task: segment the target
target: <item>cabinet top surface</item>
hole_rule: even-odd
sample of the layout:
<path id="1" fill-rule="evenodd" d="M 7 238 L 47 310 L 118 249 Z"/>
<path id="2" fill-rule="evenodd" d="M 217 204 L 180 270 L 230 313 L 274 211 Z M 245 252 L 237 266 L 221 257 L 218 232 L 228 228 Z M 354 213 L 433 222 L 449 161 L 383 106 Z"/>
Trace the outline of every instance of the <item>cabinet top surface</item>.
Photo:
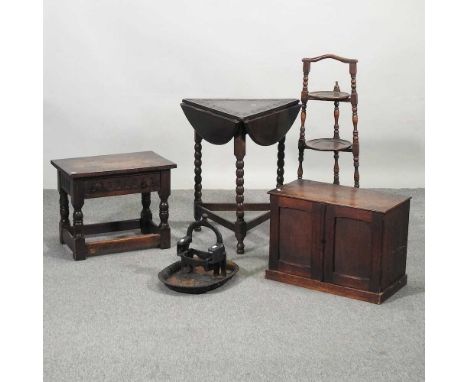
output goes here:
<path id="1" fill-rule="evenodd" d="M 183 99 L 182 102 L 189 105 L 193 106 L 218 114 L 241 120 L 257 117 L 264 114 L 295 105 L 299 103 L 299 99 Z"/>
<path id="2" fill-rule="evenodd" d="M 53 160 L 50 163 L 59 170 L 74 178 L 97 176 L 116 174 L 128 174 L 137 173 L 141 171 L 155 171 L 169 169 L 177 167 L 176 164 L 151 151 L 119 154 L 105 155 L 86 157 L 72 158 Z"/>
<path id="3" fill-rule="evenodd" d="M 296 180 L 277 189 L 269 191 L 269 194 L 315 202 L 325 203 L 384 213 L 404 202 L 410 199 L 409 197 L 384 192 L 337 185 L 307 180 Z"/>

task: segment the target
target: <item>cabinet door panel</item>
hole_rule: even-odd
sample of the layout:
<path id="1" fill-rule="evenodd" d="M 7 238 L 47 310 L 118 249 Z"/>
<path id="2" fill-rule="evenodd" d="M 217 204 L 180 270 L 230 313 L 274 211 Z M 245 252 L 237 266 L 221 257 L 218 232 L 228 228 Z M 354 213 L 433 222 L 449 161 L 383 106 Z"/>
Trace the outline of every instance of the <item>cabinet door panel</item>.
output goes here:
<path id="1" fill-rule="evenodd" d="M 360 278 L 366 279 L 370 279 L 372 263 L 371 228 L 368 222 L 342 217 L 335 218 L 334 251 L 334 272 L 343 275 L 353 275 Z"/>
<path id="2" fill-rule="evenodd" d="M 323 205 L 308 203 L 306 209 L 305 206 L 291 205 L 281 203 L 279 210 L 279 234 L 278 257 L 278 270 L 288 273 L 319 280 L 322 280 L 323 240 Z"/>
<path id="3" fill-rule="evenodd" d="M 324 277 L 326 281 L 339 285 L 358 289 L 373 290 L 378 284 L 378 273 L 374 271 L 378 265 L 375 261 L 378 249 L 380 235 L 375 235 L 378 225 L 372 212 L 368 211 L 357 211 L 349 208 L 336 206 L 327 206 L 326 217 L 326 236 L 324 270 Z"/>

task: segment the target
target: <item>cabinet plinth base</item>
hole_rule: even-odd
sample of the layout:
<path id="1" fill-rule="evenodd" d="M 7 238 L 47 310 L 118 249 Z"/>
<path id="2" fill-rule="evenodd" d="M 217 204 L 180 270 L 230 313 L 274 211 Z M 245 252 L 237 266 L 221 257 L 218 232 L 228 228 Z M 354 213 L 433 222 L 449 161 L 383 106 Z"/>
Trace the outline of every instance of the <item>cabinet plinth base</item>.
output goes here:
<path id="1" fill-rule="evenodd" d="M 364 301 L 376 304 L 380 304 L 390 297 L 400 289 L 407 284 L 407 276 L 406 274 L 397 280 L 392 284 L 379 293 L 355 289 L 311 279 L 299 276 L 293 275 L 278 271 L 266 269 L 265 278 L 268 279 L 319 291 Z"/>

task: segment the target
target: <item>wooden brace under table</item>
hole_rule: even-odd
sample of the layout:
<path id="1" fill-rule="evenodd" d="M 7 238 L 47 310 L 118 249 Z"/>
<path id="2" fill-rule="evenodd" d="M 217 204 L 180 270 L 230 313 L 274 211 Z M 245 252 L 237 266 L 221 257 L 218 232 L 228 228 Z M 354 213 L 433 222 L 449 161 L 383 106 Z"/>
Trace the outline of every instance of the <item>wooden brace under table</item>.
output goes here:
<path id="1" fill-rule="evenodd" d="M 237 242 L 237 253 L 240 254 L 244 253 L 244 239 L 248 231 L 256 227 L 270 218 L 270 203 L 244 203 L 244 169 L 244 163 L 243 159 L 246 153 L 245 135 L 240 135 L 234 138 L 234 152 L 236 159 L 236 203 L 204 203 L 201 198 L 201 178 L 195 185 L 194 215 L 196 220 L 199 220 L 204 212 L 210 219 L 235 232 Z M 214 211 L 236 211 L 236 221 L 232 222 L 215 213 Z M 260 215 L 249 221 L 245 221 L 244 216 L 244 211 L 268 211 Z M 283 185 L 284 160 L 278 163 L 278 171 L 277 186 Z M 285 138 L 282 138 L 278 145 L 278 157 L 284 158 L 284 147 Z M 199 154 L 201 152 L 201 137 L 195 132 L 195 140 L 200 146 Z M 202 169 L 196 162 L 195 172 Z M 196 192 L 199 185 L 200 191 Z"/>

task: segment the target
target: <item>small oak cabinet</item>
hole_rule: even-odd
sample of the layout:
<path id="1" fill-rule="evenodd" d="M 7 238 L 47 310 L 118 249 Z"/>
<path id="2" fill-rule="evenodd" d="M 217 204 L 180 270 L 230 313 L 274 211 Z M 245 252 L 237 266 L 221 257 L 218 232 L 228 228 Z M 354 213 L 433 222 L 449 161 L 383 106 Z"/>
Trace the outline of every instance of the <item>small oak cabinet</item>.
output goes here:
<path id="1" fill-rule="evenodd" d="M 297 180 L 270 192 L 271 206 L 269 267 L 266 273 L 266 278 L 380 304 L 406 284 L 406 260 L 410 198 L 381 192 L 341 186 L 305 180 Z"/>

